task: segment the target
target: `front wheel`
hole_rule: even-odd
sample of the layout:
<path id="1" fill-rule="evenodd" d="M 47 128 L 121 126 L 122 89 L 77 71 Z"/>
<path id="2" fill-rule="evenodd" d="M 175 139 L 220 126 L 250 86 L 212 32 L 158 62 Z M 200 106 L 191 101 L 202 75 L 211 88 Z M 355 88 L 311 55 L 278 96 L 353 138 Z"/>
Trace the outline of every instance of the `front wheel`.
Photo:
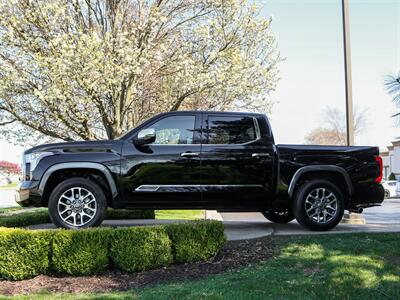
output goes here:
<path id="1" fill-rule="evenodd" d="M 268 210 L 264 212 L 262 212 L 262 213 L 266 219 L 267 219 L 272 222 L 277 223 L 287 223 L 293 220 L 294 218 L 294 216 L 290 210 Z"/>
<path id="2" fill-rule="evenodd" d="M 316 231 L 325 231 L 334 228 L 342 219 L 344 212 L 344 198 L 342 193 L 336 185 L 326 180 L 313 180 L 302 184 L 295 195 L 293 211 L 297 221 L 303 226 Z"/>
<path id="3" fill-rule="evenodd" d="M 79 178 L 75 177 L 61 182 L 53 191 L 50 196 L 48 205 L 50 218 L 56 226 L 69 229 L 77 229 L 98 226 L 102 223 L 106 212 L 107 204 L 105 195 L 102 189 L 94 182 L 85 178 Z"/>

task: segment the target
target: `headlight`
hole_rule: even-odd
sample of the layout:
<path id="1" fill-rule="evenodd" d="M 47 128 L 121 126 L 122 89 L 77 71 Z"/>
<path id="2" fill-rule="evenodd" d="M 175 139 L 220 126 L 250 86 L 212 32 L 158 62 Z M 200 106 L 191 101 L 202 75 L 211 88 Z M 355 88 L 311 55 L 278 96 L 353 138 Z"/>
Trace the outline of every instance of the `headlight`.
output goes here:
<path id="1" fill-rule="evenodd" d="M 49 152 L 37 152 L 33 153 L 25 154 L 24 159 L 25 164 L 30 164 L 30 172 L 34 171 L 34 170 L 40 161 L 42 159 L 47 156 L 53 155 L 55 153 Z"/>

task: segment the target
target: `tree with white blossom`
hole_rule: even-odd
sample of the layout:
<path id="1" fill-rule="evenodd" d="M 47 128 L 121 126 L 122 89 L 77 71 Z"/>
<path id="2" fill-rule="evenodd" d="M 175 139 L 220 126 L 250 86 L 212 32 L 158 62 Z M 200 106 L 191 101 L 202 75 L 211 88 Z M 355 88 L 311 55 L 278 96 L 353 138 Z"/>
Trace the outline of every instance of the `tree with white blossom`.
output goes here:
<path id="1" fill-rule="evenodd" d="M 271 19 L 260 17 L 260 8 L 245 0 L 1 0 L 0 7 L 0 124 L 0 131 L 10 137 L 25 140 L 29 137 L 44 137 L 65 140 L 113 139 L 156 113 L 185 109 L 251 110 L 270 111 L 272 103 L 269 93 L 275 89 L 278 78 L 277 64 L 281 60 L 276 48 L 276 40 L 271 31 Z"/>

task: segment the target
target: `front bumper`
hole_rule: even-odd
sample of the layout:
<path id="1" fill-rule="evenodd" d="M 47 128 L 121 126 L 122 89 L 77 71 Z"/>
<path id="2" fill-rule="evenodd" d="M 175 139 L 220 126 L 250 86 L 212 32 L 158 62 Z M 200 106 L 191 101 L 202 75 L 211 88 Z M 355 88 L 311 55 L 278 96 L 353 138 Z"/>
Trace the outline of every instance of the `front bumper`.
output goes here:
<path id="1" fill-rule="evenodd" d="M 40 207 L 41 205 L 41 201 L 42 199 L 40 194 L 38 191 L 39 182 L 37 181 L 25 181 L 20 183 L 17 187 L 15 194 L 15 199 L 16 203 L 23 207 L 32 207 L 30 206 Z"/>

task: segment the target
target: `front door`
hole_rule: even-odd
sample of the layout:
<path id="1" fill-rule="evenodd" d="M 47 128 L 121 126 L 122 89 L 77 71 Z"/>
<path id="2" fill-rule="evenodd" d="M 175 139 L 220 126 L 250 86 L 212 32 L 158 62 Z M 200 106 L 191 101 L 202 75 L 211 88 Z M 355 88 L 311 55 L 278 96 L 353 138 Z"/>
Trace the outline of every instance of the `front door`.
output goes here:
<path id="1" fill-rule="evenodd" d="M 266 206 L 267 202 L 271 196 L 273 180 L 273 169 L 274 151 L 271 134 L 265 130 L 268 123 L 261 115 L 247 116 L 239 114 L 209 114 L 204 116 L 202 154 L 202 175 L 203 199 L 211 206 L 230 209 L 256 209 Z"/>
<path id="2" fill-rule="evenodd" d="M 140 129 L 155 129 L 156 140 L 148 145 L 138 146 L 130 141 L 125 142 L 123 146 L 123 155 L 121 168 L 122 172 L 123 200 L 128 207 L 166 208 L 201 207 L 201 176 L 200 172 L 201 130 L 201 113 L 184 113 L 183 112 L 161 116 Z"/>

